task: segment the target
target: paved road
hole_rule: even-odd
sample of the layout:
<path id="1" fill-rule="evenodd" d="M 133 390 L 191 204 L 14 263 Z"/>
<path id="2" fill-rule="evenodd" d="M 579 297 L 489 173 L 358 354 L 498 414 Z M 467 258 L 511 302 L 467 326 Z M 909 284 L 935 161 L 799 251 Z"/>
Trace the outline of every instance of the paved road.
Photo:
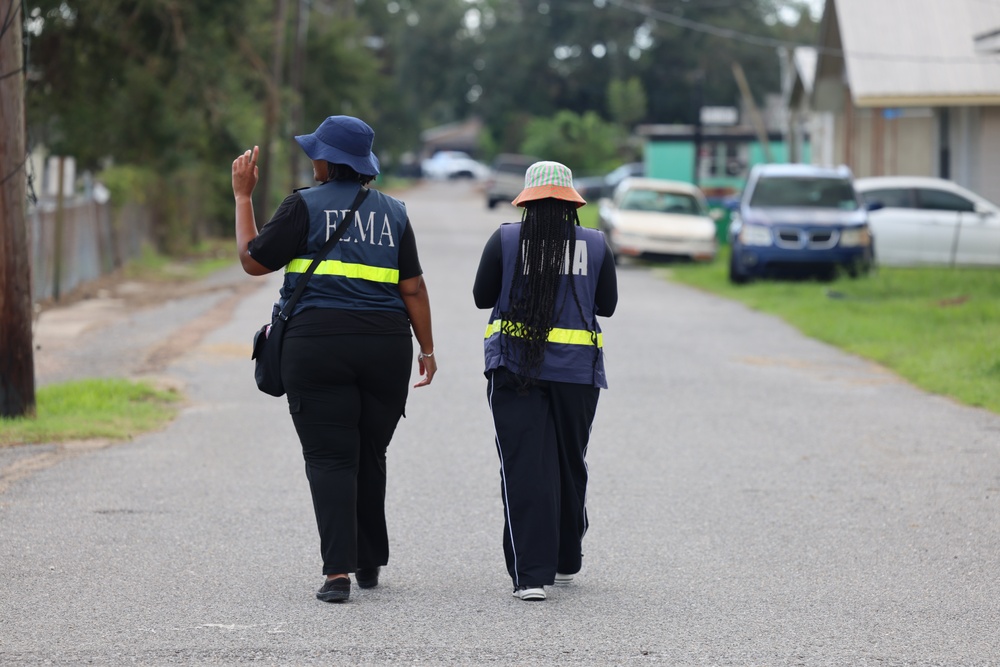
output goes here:
<path id="1" fill-rule="evenodd" d="M 531 605 L 512 598 L 503 565 L 498 470 L 480 370 L 484 314 L 471 304 L 471 283 L 480 249 L 497 222 L 518 217 L 511 207 L 490 212 L 465 184 L 436 184 L 407 194 L 432 298 L 440 372 L 431 388 L 413 391 L 390 452 L 389 521 L 393 556 L 378 590 L 355 591 L 348 605 L 321 604 L 312 597 L 321 580 L 317 541 L 298 445 L 283 402 L 258 393 L 252 383 L 248 339 L 268 311 L 277 282 L 243 296 L 227 317 L 164 371 L 184 384 L 191 401 L 171 427 L 126 443 L 72 456 L 10 483 L 0 496 L 0 650 L 1 664 L 377 664 L 988 665 L 1000 662 L 1000 417 L 920 392 L 878 367 L 803 337 L 781 322 L 720 299 L 665 282 L 646 267 L 622 267 L 620 311 L 605 325 L 610 389 L 602 396 L 590 450 L 590 529 L 583 571 L 575 584 Z M 226 300 L 204 295 L 133 316 L 131 326 L 156 328 L 165 336 Z M 82 334 L 76 346 L 84 350 L 94 340 Z"/>

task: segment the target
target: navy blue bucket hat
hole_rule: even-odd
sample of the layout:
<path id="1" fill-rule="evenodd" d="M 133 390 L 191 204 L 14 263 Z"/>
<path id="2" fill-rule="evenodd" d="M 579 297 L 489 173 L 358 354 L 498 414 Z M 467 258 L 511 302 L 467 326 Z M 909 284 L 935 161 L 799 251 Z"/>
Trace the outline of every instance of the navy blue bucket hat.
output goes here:
<path id="1" fill-rule="evenodd" d="M 346 164 L 362 175 L 376 175 L 380 174 L 378 158 L 372 153 L 374 133 L 371 127 L 359 119 L 348 116 L 330 116 L 311 134 L 294 136 L 295 139 L 310 159 L 327 161 L 336 164 Z"/>

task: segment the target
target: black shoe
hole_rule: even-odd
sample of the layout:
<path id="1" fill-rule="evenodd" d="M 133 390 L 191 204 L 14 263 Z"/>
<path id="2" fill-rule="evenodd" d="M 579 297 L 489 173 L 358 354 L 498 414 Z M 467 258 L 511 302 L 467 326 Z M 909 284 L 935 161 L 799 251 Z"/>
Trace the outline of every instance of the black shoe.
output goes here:
<path id="1" fill-rule="evenodd" d="M 329 602 L 341 602 L 349 599 L 351 588 L 351 583 L 349 577 L 340 577 L 342 578 L 328 579 L 316 594 L 317 599 Z"/>
<path id="2" fill-rule="evenodd" d="M 356 581 L 359 587 L 363 589 L 369 589 L 378 586 L 380 569 L 378 566 L 373 568 L 360 568 L 356 571 L 355 576 Z"/>

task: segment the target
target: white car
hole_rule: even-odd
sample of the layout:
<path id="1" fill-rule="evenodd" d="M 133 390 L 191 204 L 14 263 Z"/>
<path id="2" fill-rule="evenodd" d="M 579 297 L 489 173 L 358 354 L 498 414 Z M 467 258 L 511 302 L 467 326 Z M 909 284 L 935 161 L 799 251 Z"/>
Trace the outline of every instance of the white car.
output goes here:
<path id="1" fill-rule="evenodd" d="M 469 154 L 461 151 L 439 151 L 429 158 L 422 161 L 421 166 L 422 172 L 425 177 L 437 180 L 469 179 L 484 180 L 490 175 L 490 168 L 486 165 L 473 159 Z"/>
<path id="2" fill-rule="evenodd" d="M 694 185 L 683 182 L 651 178 L 626 178 L 617 186 L 611 199 L 602 199 L 599 203 L 600 226 L 605 232 L 616 261 L 622 256 L 654 258 L 682 257 L 697 260 L 713 260 L 718 248 L 715 221 L 709 214 L 703 193 Z"/>
<path id="3" fill-rule="evenodd" d="M 855 179 L 855 188 L 870 209 L 869 222 L 873 235 L 876 259 L 880 264 L 893 266 L 939 265 L 1000 266 L 1000 207 L 979 195 L 948 180 L 930 177 L 894 176 Z"/>

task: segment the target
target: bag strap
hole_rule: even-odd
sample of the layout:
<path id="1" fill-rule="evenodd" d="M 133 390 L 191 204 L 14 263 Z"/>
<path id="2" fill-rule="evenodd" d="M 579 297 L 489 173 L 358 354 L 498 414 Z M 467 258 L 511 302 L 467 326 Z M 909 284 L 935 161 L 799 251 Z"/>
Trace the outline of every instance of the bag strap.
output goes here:
<path id="1" fill-rule="evenodd" d="M 358 193 L 353 202 L 349 212 L 313 259 L 305 273 L 299 278 L 295 291 L 278 313 L 278 317 L 283 320 L 288 320 L 308 281 L 318 267 L 319 263 L 329 254 L 333 247 L 345 233 L 354 217 L 357 210 L 371 191 L 361 185 Z"/>

